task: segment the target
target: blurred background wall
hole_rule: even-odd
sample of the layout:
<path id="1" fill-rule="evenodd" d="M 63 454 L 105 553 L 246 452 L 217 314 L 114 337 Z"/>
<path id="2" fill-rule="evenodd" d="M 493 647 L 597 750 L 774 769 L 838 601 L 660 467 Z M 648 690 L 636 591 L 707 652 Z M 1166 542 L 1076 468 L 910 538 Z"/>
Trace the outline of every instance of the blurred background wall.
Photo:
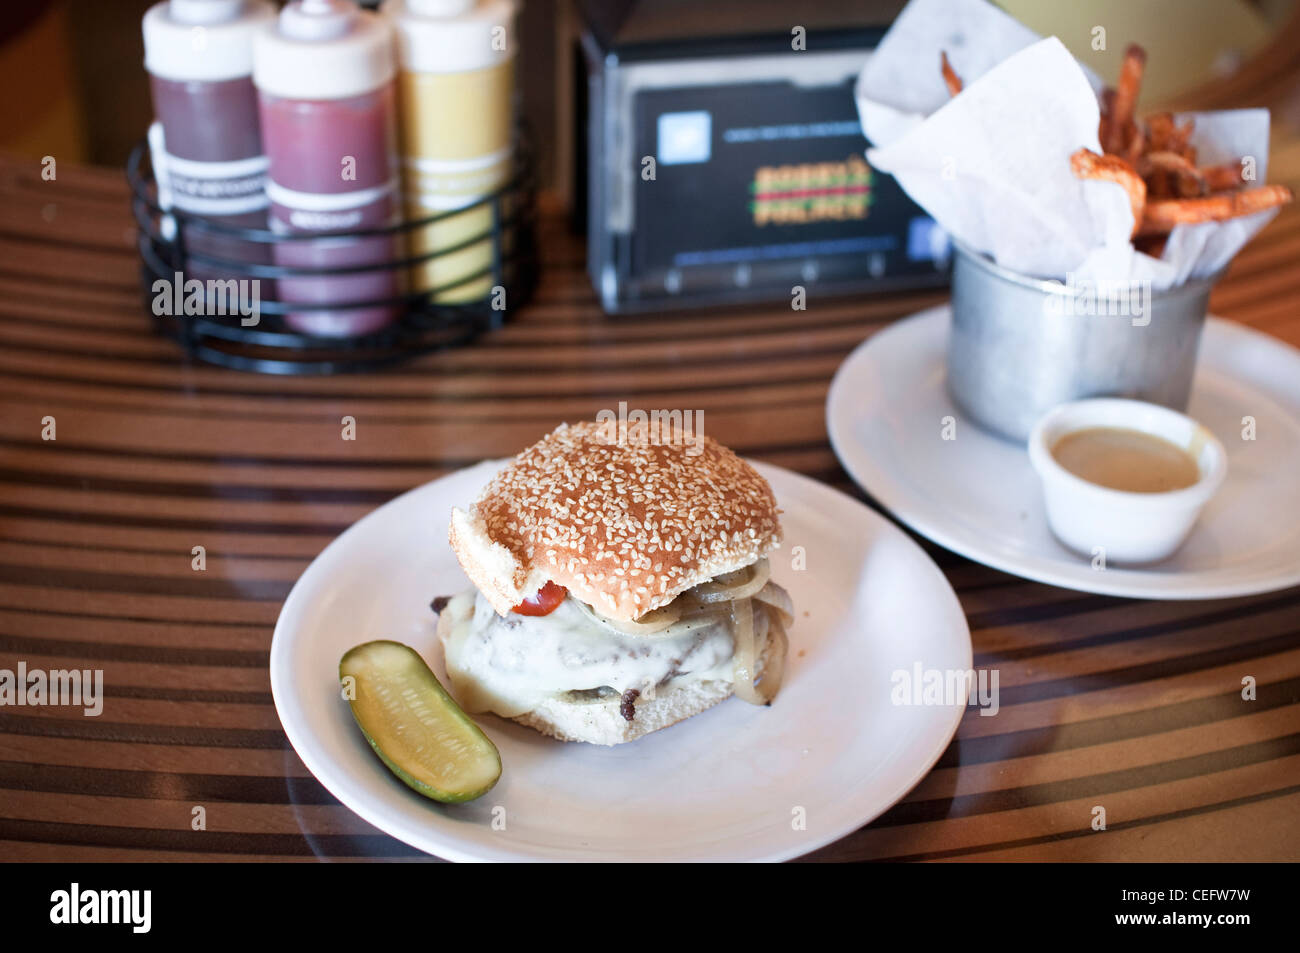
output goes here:
<path id="1" fill-rule="evenodd" d="M 87 115 L 80 93 L 81 80 L 72 55 L 74 31 L 68 21 L 68 4 L 30 0 L 10 0 L 0 4 L 0 91 L 0 148 L 38 157 L 57 150 L 58 154 L 84 159 L 90 155 L 87 131 Z"/>
<path id="2" fill-rule="evenodd" d="M 1149 104 L 1170 99 L 1192 87 L 1234 71 L 1248 56 L 1264 47 L 1292 11 L 1292 0 L 1069 0 L 1000 0 L 999 6 L 1042 35 L 1056 34 L 1073 54 L 1108 79 L 1116 78 L 1125 46 L 1131 41 L 1140 42 L 1148 52 L 1148 68 L 1143 81 L 1143 97 Z M 1104 51 L 1093 51 L 1090 42 L 1095 26 L 1105 27 L 1108 42 Z"/>

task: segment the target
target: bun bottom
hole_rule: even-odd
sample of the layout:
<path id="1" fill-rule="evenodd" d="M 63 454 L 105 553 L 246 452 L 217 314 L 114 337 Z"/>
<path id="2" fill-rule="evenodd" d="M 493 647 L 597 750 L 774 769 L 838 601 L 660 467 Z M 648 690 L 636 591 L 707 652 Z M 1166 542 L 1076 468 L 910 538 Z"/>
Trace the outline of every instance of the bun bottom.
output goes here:
<path id="1" fill-rule="evenodd" d="M 710 708 L 734 695 L 734 683 L 729 679 L 717 679 L 658 688 L 653 699 L 638 698 L 634 706 L 635 718 L 630 722 L 621 715 L 621 698 L 617 697 L 589 702 L 569 702 L 553 697 L 532 711 L 511 719 L 558 740 L 608 746 L 629 742 L 687 719 Z M 760 675 L 765 669 L 772 642 L 765 638 L 757 666 Z"/>

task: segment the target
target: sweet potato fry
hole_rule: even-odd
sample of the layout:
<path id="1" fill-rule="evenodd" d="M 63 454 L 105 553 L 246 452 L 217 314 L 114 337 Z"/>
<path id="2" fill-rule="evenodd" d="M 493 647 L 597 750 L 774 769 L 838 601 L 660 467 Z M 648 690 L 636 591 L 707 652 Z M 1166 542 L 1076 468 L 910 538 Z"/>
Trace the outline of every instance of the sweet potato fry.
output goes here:
<path id="1" fill-rule="evenodd" d="M 1266 185 L 1257 188 L 1191 199 L 1158 200 L 1146 204 L 1139 235 L 1166 234 L 1178 225 L 1220 221 L 1251 214 L 1288 203 L 1293 200 L 1293 192 L 1283 185 Z"/>
<path id="2" fill-rule="evenodd" d="M 961 79 L 952 67 L 947 56 L 946 51 L 941 51 L 941 63 L 940 63 L 942 75 L 950 96 L 956 96 L 963 90 L 963 83 Z"/>
<path id="3" fill-rule="evenodd" d="M 1164 112 L 1151 115 L 1145 120 L 1146 130 L 1146 137 L 1149 148 L 1153 151 L 1167 151 L 1169 141 L 1174 129 L 1174 121 L 1171 113 Z"/>
<path id="4" fill-rule="evenodd" d="M 1185 198 L 1203 197 L 1209 191 L 1202 173 L 1186 159 L 1177 153 L 1165 151 L 1158 151 L 1144 154 L 1136 164 L 1139 174 L 1149 182 L 1155 172 L 1160 171 L 1172 176 L 1176 184 L 1177 197 Z"/>
<path id="5" fill-rule="evenodd" d="M 1139 122 L 1134 117 L 1145 69 L 1146 54 L 1142 47 L 1132 43 L 1126 48 L 1116 88 L 1105 87 L 1100 93 L 1098 135 L 1103 155 L 1081 148 L 1071 156 L 1071 170 L 1077 178 L 1118 183 L 1126 192 L 1135 219 L 1133 244 L 1138 250 L 1157 257 L 1163 252 L 1170 232 L 1178 225 L 1222 221 L 1259 212 L 1291 202 L 1295 196 L 1288 187 L 1276 185 L 1244 189 L 1241 160 L 1197 168 L 1197 148 L 1190 143 L 1196 127 L 1190 118 L 1180 124 L 1171 112 L 1152 113 Z"/>
<path id="6" fill-rule="evenodd" d="M 1143 221 L 1146 202 L 1146 184 L 1131 165 L 1121 157 L 1112 155 L 1100 156 L 1087 149 L 1080 149 L 1071 156 L 1071 170 L 1077 178 L 1112 182 L 1121 186 L 1127 193 L 1133 213 L 1135 234 Z"/>
<path id="7" fill-rule="evenodd" d="M 1113 87 L 1103 87 L 1099 100 L 1100 114 L 1098 137 L 1103 149 L 1110 136 L 1110 117 L 1113 113 L 1116 91 Z"/>
<path id="8" fill-rule="evenodd" d="M 1128 140 L 1124 156 L 1130 165 L 1137 167 L 1139 161 L 1147 150 L 1146 134 L 1144 128 L 1139 124 L 1134 124 L 1133 130 Z"/>
<path id="9" fill-rule="evenodd" d="M 1160 169 L 1153 169 L 1143 176 L 1147 186 L 1147 196 L 1149 201 L 1159 198 L 1177 198 L 1177 193 L 1172 183 L 1176 181 L 1167 171 Z"/>
<path id="10" fill-rule="evenodd" d="M 1177 153 L 1195 163 L 1195 150 L 1189 146 L 1189 140 L 1194 130 L 1194 121 L 1190 119 L 1182 125 L 1174 127 L 1163 150 Z"/>
<path id="11" fill-rule="evenodd" d="M 1242 175 L 1243 167 L 1240 160 L 1226 163 L 1200 169 L 1199 171 L 1209 191 L 1216 192 L 1239 188 L 1245 184 Z"/>
<path id="12" fill-rule="evenodd" d="M 1131 130 L 1134 113 L 1140 90 L 1145 64 L 1146 54 L 1142 47 L 1131 43 L 1126 49 L 1119 79 L 1113 112 L 1110 117 L 1109 141 L 1102 144 L 1107 153 L 1123 153 Z"/>

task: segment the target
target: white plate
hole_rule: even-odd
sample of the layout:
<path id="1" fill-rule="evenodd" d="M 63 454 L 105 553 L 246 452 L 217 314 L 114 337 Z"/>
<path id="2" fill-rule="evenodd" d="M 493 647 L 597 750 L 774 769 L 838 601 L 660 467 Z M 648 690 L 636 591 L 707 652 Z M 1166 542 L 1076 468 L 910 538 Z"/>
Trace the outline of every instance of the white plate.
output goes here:
<path id="1" fill-rule="evenodd" d="M 948 745 L 966 704 L 898 706 L 891 703 L 892 673 L 902 669 L 969 670 L 973 660 L 969 632 L 957 598 L 941 572 L 904 533 L 857 501 L 811 479 L 760 464 L 782 508 L 786 542 L 773 558 L 773 576 L 790 591 L 796 610 L 785 686 L 770 709 L 732 699 L 668 729 L 613 748 L 558 742 L 507 720 L 484 714 L 477 719 L 501 751 L 504 772 L 497 786 L 477 802 L 449 807 L 423 798 L 402 785 L 369 750 L 338 690 L 337 663 L 347 649 L 366 640 L 389 638 L 409 643 L 424 655 L 441 679 L 445 673 L 429 601 L 469 585 L 446 541 L 449 511 L 469 503 L 501 464 L 489 461 L 413 490 L 368 515 L 332 543 L 308 568 L 287 598 L 273 637 L 270 672 L 275 703 L 288 737 L 305 764 L 338 799 L 376 827 L 425 851 L 454 860 L 777 860 L 801 855 L 846 835 L 884 812 L 926 774 Z M 792 569 L 793 547 L 803 547 L 807 569 Z"/>
<path id="2" fill-rule="evenodd" d="M 1024 447 L 990 435 L 960 416 L 945 389 L 945 356 L 950 310 L 944 305 L 915 314 L 866 340 L 838 370 L 828 395 L 827 424 L 832 446 L 845 468 L 860 486 L 916 532 L 977 562 L 1033 580 L 1088 592 L 1155 599 L 1209 599 L 1273 591 L 1300 583 L 1300 352 L 1266 335 L 1215 317 L 1207 321 L 1188 412 L 1220 438 L 1228 453 L 1228 476 L 1183 547 L 1172 557 L 1151 567 L 1094 569 L 1091 559 L 1071 552 L 1055 540 L 1047 525 L 1040 486 Z M 943 417 L 956 417 L 956 440 L 942 440 Z M 1244 417 L 1254 417 L 1256 440 L 1243 440 Z"/>

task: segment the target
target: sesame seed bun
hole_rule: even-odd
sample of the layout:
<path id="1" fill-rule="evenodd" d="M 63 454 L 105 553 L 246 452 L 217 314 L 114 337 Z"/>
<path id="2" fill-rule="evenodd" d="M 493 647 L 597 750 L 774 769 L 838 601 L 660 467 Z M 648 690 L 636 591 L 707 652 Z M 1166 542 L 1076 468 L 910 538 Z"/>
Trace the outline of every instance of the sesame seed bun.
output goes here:
<path id="1" fill-rule="evenodd" d="M 493 479 L 468 511 L 453 509 L 449 539 L 463 569 L 501 616 L 552 580 L 611 619 L 628 621 L 669 603 L 680 593 L 718 575 L 750 565 L 779 545 L 781 533 L 776 502 L 769 484 L 752 467 L 710 437 L 692 435 L 687 442 L 677 430 L 667 430 L 657 442 L 612 421 L 563 425 L 523 452 Z"/>

